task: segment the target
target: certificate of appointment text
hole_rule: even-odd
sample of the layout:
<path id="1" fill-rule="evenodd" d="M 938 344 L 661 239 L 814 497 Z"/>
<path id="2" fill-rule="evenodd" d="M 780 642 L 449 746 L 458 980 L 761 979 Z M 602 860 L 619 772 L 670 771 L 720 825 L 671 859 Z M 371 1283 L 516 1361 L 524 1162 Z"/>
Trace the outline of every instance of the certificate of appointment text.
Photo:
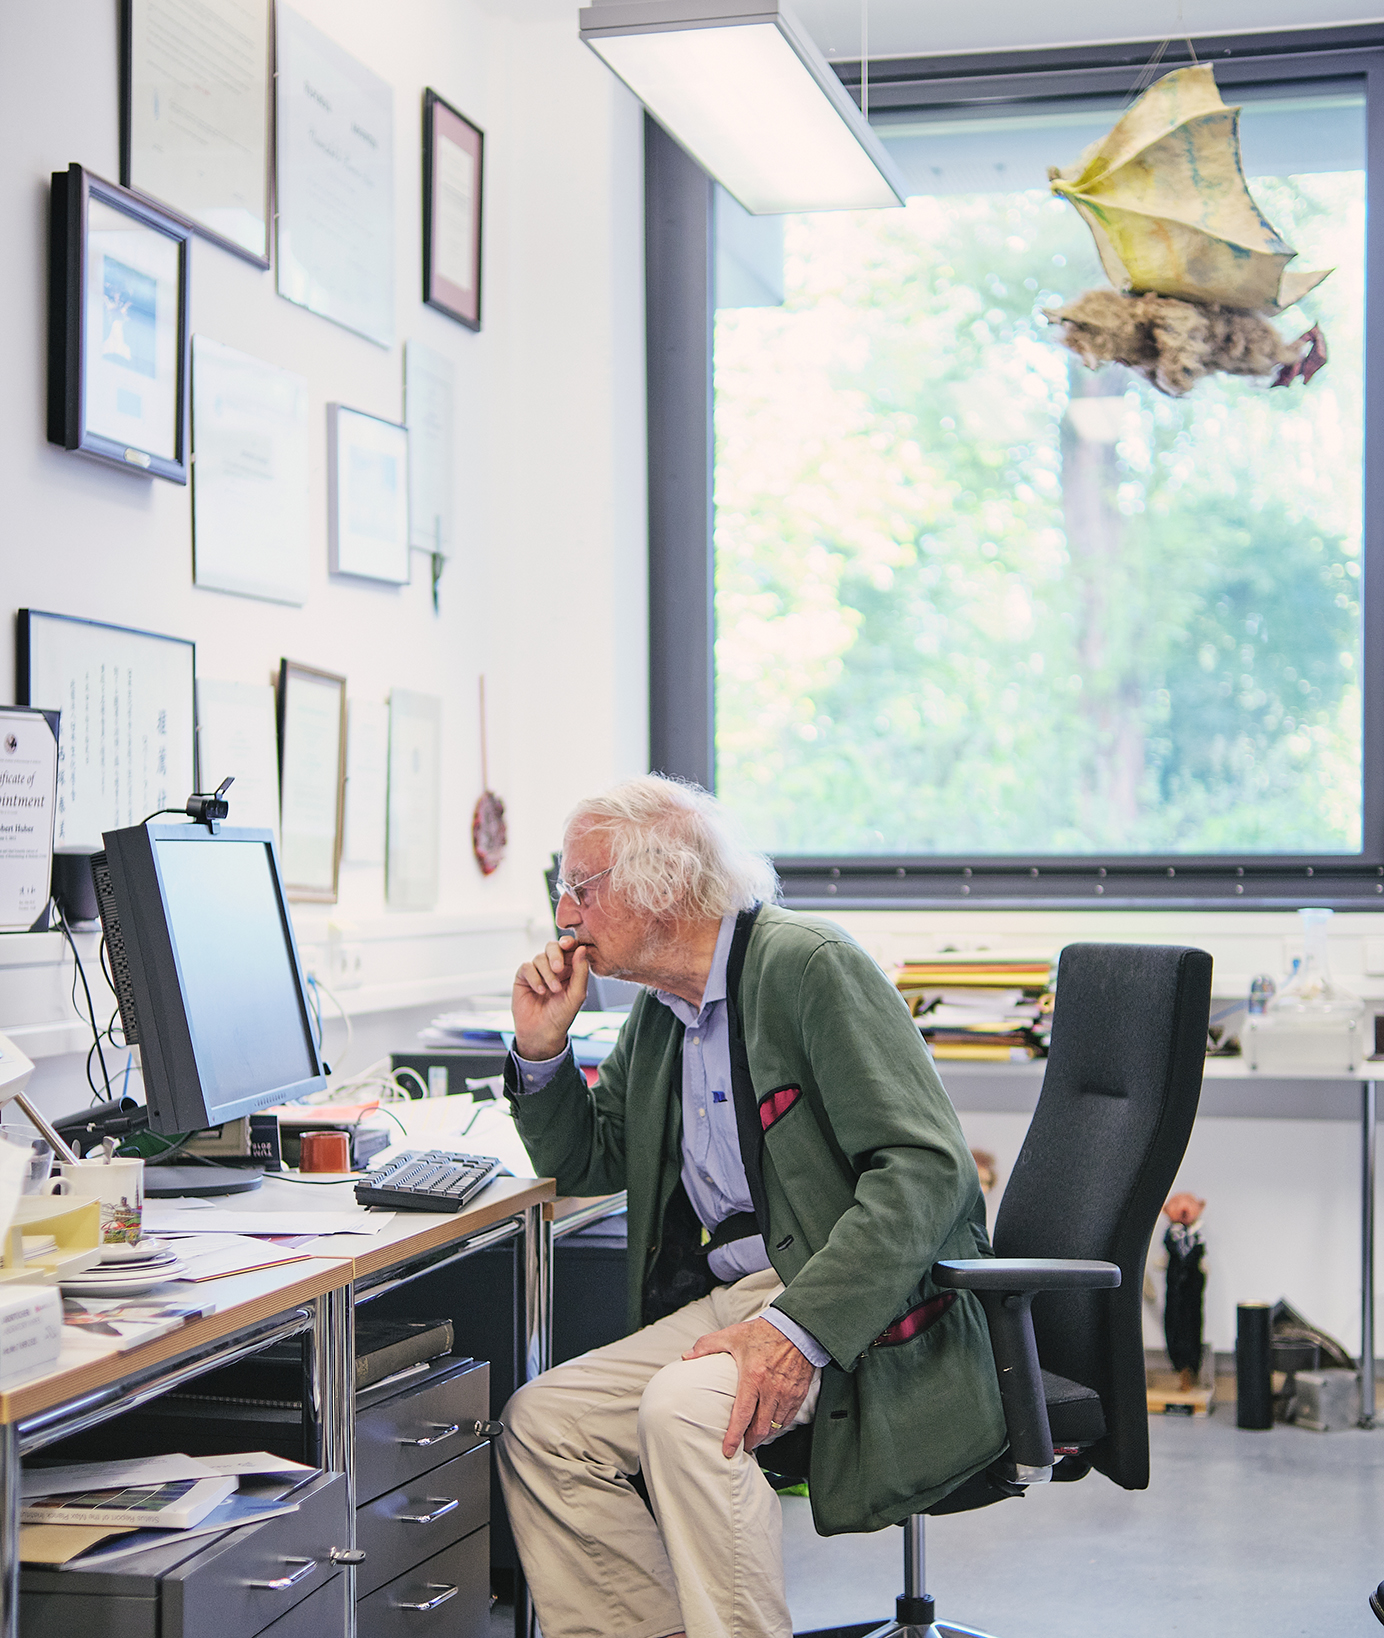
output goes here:
<path id="1" fill-rule="evenodd" d="M 391 86 L 285 5 L 277 10 L 278 210 L 278 290 L 281 295 L 388 348 L 394 341 L 393 93 Z"/>

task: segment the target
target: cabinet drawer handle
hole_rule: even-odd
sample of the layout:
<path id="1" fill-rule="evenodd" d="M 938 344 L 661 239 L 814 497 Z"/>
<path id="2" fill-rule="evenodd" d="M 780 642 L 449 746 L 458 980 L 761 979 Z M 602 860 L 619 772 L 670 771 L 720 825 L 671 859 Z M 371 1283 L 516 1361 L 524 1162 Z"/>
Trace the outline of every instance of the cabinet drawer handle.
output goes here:
<path id="1" fill-rule="evenodd" d="M 367 1556 L 364 1550 L 350 1548 L 332 1547 L 329 1554 L 332 1563 L 344 1565 L 358 1565 L 364 1562 Z"/>
<path id="2" fill-rule="evenodd" d="M 301 1567 L 286 1576 L 270 1580 L 251 1581 L 245 1584 L 251 1588 L 277 1591 L 289 1588 L 307 1578 L 317 1567 L 317 1560 L 313 1558 L 285 1558 L 282 1562 L 286 1564 L 295 1564 Z"/>
<path id="3" fill-rule="evenodd" d="M 401 1445 L 424 1448 L 433 1446 L 460 1432 L 460 1424 L 428 1424 L 434 1431 L 429 1435 L 416 1438 L 405 1438 L 398 1441 Z"/>
<path id="4" fill-rule="evenodd" d="M 446 1499 L 428 1497 L 425 1501 L 440 1503 L 432 1512 L 415 1515 L 398 1515 L 399 1522 L 410 1522 L 427 1525 L 449 1514 L 459 1508 L 459 1498 Z"/>
<path id="5" fill-rule="evenodd" d="M 438 1596 L 426 1601 L 413 1603 L 405 1602 L 399 1603 L 395 1607 L 406 1610 L 425 1612 L 435 1609 L 457 1595 L 459 1588 L 454 1585 L 427 1583 L 427 1590 L 436 1592 Z"/>

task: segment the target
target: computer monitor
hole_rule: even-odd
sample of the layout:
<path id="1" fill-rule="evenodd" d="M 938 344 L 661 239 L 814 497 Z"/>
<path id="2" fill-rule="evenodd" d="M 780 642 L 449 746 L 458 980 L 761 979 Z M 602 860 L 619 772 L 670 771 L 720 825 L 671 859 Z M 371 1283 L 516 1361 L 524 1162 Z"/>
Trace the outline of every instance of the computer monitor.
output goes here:
<path id="1" fill-rule="evenodd" d="M 200 823 L 151 823 L 105 833 L 103 850 L 91 862 L 125 1038 L 140 1047 L 149 1123 L 154 1132 L 170 1136 L 214 1126 L 325 1087 L 325 1073 L 313 1035 L 300 964 L 272 832 Z"/>

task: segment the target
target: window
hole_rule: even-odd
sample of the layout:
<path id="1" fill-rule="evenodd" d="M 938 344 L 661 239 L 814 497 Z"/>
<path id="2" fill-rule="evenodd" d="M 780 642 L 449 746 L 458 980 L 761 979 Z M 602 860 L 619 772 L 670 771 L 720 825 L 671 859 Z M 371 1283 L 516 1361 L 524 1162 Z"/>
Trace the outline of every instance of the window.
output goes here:
<path id="1" fill-rule="evenodd" d="M 1047 190 L 1047 165 L 1069 166 L 1132 99 L 1133 73 L 1112 93 L 1109 69 L 1044 76 L 1043 96 L 969 97 L 967 86 L 892 98 L 875 123 L 913 184 L 905 210 L 790 217 L 774 232 L 719 204 L 719 305 L 714 322 L 715 767 L 717 788 L 792 883 L 845 875 L 867 899 L 897 894 L 900 876 L 953 882 L 1034 874 L 1088 894 L 1107 878 L 1194 877 L 1243 902 L 1244 883 L 1316 869 L 1373 896 L 1384 854 L 1375 749 L 1364 725 L 1374 647 L 1366 639 L 1364 519 L 1366 112 L 1374 52 L 1263 58 L 1248 50 L 1216 68 L 1225 101 L 1241 105 L 1244 162 L 1254 196 L 1306 266 L 1336 270 L 1276 325 L 1286 337 L 1320 323 L 1331 362 L 1305 389 L 1216 375 L 1174 400 L 1119 366 L 1091 372 L 1056 342 L 1043 311 L 1105 282 L 1087 227 Z"/>

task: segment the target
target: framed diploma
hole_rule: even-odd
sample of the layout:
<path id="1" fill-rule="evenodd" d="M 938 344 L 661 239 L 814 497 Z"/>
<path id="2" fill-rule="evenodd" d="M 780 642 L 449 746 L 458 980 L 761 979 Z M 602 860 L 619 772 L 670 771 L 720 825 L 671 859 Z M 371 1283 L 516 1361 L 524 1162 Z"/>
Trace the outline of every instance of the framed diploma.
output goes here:
<path id="1" fill-rule="evenodd" d="M 342 845 L 346 748 L 346 678 L 285 660 L 281 662 L 277 700 L 279 753 L 281 865 L 288 898 L 302 901 L 335 902 Z"/>
<path id="2" fill-rule="evenodd" d="M 393 346 L 395 331 L 394 292 L 393 87 L 282 2 L 276 6 L 277 205 L 276 210 L 277 286 L 280 295 L 385 347 Z"/>
<path id="3" fill-rule="evenodd" d="M 329 531 L 330 572 L 399 584 L 407 583 L 410 578 L 408 483 L 409 433 L 405 427 L 338 404 L 328 404 Z"/>
<path id="4" fill-rule="evenodd" d="M 298 606 L 306 602 L 309 588 L 310 476 L 307 380 L 199 335 L 193 337 L 192 430 L 196 459 L 193 471 L 194 577 L 197 585 Z"/>
<path id="5" fill-rule="evenodd" d="M 263 268 L 269 267 L 272 41 L 270 0 L 121 0 L 121 182 L 178 215 L 201 235 Z"/>
<path id="6" fill-rule="evenodd" d="M 389 721 L 386 872 L 386 903 L 393 910 L 429 910 L 437 907 L 440 879 L 440 811 L 441 701 L 435 697 L 394 688 L 390 696 Z"/>
<path id="7" fill-rule="evenodd" d="M 184 483 L 188 482 L 188 226 L 134 194 L 75 165 L 52 177 L 50 249 L 48 441 L 119 467 Z"/>
<path id="8" fill-rule="evenodd" d="M 138 824 L 159 809 L 182 808 L 197 785 L 195 714 L 195 648 L 191 641 L 33 609 L 18 610 L 16 696 L 19 704 L 60 713 L 55 844 L 58 848 L 98 851 L 103 831 Z"/>
<path id="9" fill-rule="evenodd" d="M 484 132 L 429 88 L 424 95 L 423 301 L 473 330 L 481 329 L 482 198 Z"/>

